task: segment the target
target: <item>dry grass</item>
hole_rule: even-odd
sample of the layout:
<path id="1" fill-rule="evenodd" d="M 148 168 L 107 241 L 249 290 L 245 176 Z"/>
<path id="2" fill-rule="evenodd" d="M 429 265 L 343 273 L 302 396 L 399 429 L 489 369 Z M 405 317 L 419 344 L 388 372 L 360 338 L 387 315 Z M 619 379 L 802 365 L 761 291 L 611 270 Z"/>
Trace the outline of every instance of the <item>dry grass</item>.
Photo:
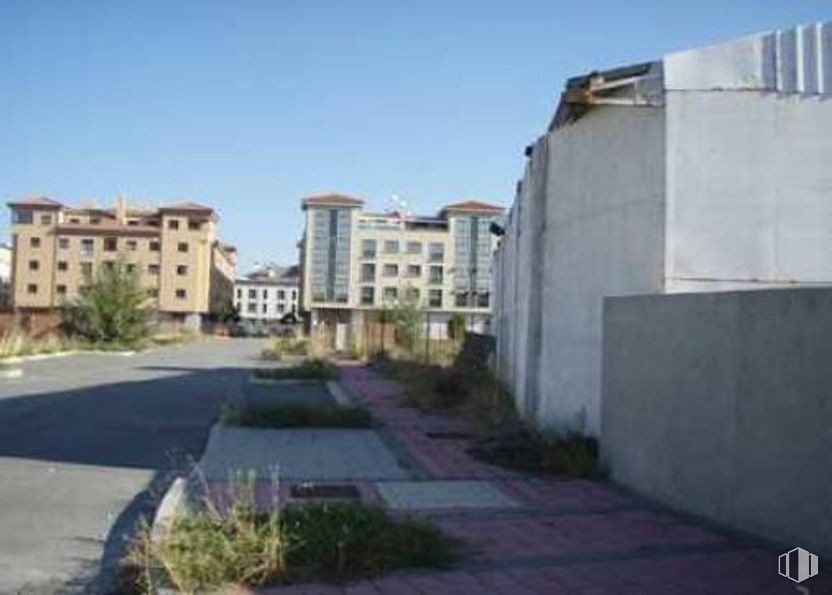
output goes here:
<path id="1" fill-rule="evenodd" d="M 0 338 L 0 359 L 13 357 L 54 353 L 83 348 L 86 344 L 76 339 L 67 338 L 57 334 L 50 334 L 40 338 L 33 338 L 21 331 L 9 331 Z"/>
<path id="2" fill-rule="evenodd" d="M 298 364 L 287 367 L 264 368 L 256 369 L 254 372 L 255 377 L 270 380 L 284 380 L 288 379 L 307 380 L 331 380 L 337 378 L 338 374 L 338 370 L 336 366 L 327 360 L 318 358 L 306 360 Z"/>
<path id="3" fill-rule="evenodd" d="M 154 594 L 158 588 L 166 586 L 186 594 L 209 592 L 232 586 L 258 587 L 321 578 L 339 580 L 379 574 L 391 568 L 429 567 L 447 567 L 458 557 L 458 543 L 442 534 L 437 528 L 424 522 L 392 519 L 382 509 L 352 502 L 318 503 L 281 508 L 275 497 L 272 507 L 267 512 L 258 511 L 254 495 L 254 477 L 250 475 L 244 483 L 235 484 L 231 502 L 221 510 L 216 503 L 206 501 L 205 511 L 177 517 L 162 535 L 154 539 L 146 523 L 132 542 L 124 562 L 123 589 Z M 272 493 L 277 494 L 277 480 L 273 479 Z"/>
<path id="4" fill-rule="evenodd" d="M 292 338 L 280 337 L 270 341 L 268 345 L 261 351 L 261 358 L 267 360 L 280 360 L 287 356 L 318 358 L 323 356 L 326 352 L 321 341 L 308 337 Z"/>

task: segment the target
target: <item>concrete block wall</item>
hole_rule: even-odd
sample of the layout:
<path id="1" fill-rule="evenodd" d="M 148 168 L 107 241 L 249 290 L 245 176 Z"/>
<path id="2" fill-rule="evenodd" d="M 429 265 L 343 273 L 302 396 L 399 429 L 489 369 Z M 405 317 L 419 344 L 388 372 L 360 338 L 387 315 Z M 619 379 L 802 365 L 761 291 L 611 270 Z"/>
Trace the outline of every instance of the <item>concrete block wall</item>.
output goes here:
<path id="1" fill-rule="evenodd" d="M 603 383 L 601 437 L 602 457 L 614 480 L 667 505 L 764 536 L 790 547 L 801 546 L 826 559 L 832 554 L 832 344 L 832 288 L 617 297 L 604 300 Z"/>

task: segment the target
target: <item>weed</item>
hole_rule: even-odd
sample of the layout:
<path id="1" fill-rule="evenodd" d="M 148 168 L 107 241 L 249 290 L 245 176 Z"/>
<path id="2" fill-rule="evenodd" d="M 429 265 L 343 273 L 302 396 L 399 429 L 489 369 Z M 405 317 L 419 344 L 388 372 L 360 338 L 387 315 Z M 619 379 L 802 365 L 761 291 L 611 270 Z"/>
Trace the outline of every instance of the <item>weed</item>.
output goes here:
<path id="1" fill-rule="evenodd" d="M 262 369 L 255 370 L 254 375 L 258 378 L 274 380 L 290 379 L 309 380 L 329 380 L 337 378 L 338 371 L 336 366 L 329 362 L 323 359 L 310 359 L 293 366 L 285 367 Z"/>
<path id="2" fill-rule="evenodd" d="M 272 405 L 251 405 L 228 409 L 223 416 L 223 421 L 226 425 L 266 428 L 307 427 L 327 427 L 360 428 L 370 427 L 373 422 L 371 414 L 366 408 L 360 407 L 329 405 L 283 404 Z"/>

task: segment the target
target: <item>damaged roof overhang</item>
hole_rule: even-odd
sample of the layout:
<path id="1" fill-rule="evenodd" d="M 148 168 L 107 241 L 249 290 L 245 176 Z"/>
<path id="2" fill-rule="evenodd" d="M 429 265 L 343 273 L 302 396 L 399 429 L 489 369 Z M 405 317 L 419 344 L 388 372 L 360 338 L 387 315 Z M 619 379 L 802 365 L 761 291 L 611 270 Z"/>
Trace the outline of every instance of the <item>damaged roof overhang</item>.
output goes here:
<path id="1" fill-rule="evenodd" d="M 579 119 L 595 105 L 644 106 L 660 106 L 664 103 L 662 62 L 648 62 L 602 71 L 594 71 L 588 74 L 568 79 L 555 114 L 549 127 L 549 131 L 574 122 Z"/>

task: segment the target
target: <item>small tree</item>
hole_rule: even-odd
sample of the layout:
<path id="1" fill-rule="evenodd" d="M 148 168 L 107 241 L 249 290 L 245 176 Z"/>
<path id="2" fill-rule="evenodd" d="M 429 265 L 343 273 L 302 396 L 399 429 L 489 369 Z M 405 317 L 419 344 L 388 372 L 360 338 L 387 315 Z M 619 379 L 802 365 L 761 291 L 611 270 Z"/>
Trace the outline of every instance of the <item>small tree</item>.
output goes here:
<path id="1" fill-rule="evenodd" d="M 465 332 L 465 319 L 462 313 L 457 312 L 452 314 L 448 321 L 448 330 L 451 339 L 458 342 L 463 339 Z"/>
<path id="2" fill-rule="evenodd" d="M 419 342 L 421 334 L 421 328 L 423 316 L 423 312 L 418 295 L 408 291 L 403 299 L 398 301 L 393 313 L 393 319 L 395 323 L 398 341 L 401 346 L 409 351 L 413 351 Z"/>
<path id="3" fill-rule="evenodd" d="M 64 328 L 71 334 L 77 335 L 94 342 L 120 342 L 130 344 L 145 338 L 149 332 L 150 309 L 146 306 L 147 296 L 141 284 L 138 273 L 130 269 L 120 260 L 111 266 L 101 268 L 82 291 L 79 298 L 64 305 L 62 312 Z"/>

